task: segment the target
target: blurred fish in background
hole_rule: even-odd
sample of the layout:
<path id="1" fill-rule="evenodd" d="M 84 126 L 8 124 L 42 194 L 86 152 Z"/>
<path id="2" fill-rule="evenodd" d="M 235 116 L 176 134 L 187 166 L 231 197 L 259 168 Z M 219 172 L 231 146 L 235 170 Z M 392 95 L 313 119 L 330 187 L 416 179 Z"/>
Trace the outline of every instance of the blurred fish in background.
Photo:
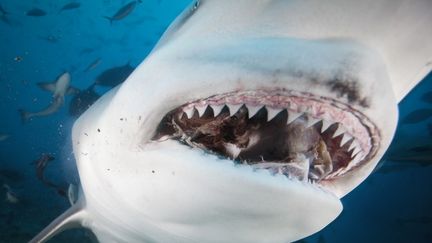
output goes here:
<path id="1" fill-rule="evenodd" d="M 80 8 L 81 4 L 78 2 L 72 2 L 68 3 L 64 5 L 63 6 L 59 11 L 59 13 L 64 12 L 62 11 L 72 10 Z"/>
<path id="2" fill-rule="evenodd" d="M 134 0 L 123 6 L 114 14 L 111 16 L 105 16 L 103 17 L 109 20 L 111 25 L 113 24 L 113 21 L 118 21 L 123 19 L 130 15 L 137 5 L 137 4 L 143 2 L 139 0 Z"/>
<path id="3" fill-rule="evenodd" d="M 80 91 L 76 94 L 75 94 L 70 102 L 69 107 L 69 114 L 74 117 L 78 117 L 83 113 L 95 102 L 99 99 L 101 95 L 100 95 L 94 91 L 94 85 L 91 85 L 91 86 L 84 90 Z"/>
<path id="4" fill-rule="evenodd" d="M 26 14 L 28 16 L 37 17 L 41 17 L 47 15 L 47 12 L 39 8 L 35 8 L 37 7 L 33 8 L 27 11 Z"/>
<path id="5" fill-rule="evenodd" d="M 129 62 L 127 64 L 120 66 L 116 66 L 108 69 L 102 72 L 96 79 L 95 84 L 98 85 L 103 86 L 114 87 L 120 84 L 125 81 L 130 74 L 134 71 L 135 67 L 131 66 Z"/>

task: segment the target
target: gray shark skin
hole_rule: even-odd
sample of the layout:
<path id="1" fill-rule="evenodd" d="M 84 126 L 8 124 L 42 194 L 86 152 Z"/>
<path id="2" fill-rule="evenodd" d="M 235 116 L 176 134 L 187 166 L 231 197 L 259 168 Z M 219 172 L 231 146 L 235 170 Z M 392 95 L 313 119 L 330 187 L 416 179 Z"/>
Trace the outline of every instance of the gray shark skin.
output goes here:
<path id="1" fill-rule="evenodd" d="M 123 83 L 102 97 L 77 119 L 72 130 L 72 142 L 81 184 L 78 200 L 30 242 L 42 242 L 69 227 L 85 227 L 91 230 L 100 242 L 292 242 L 316 233 L 333 221 L 342 211 L 341 199 L 369 176 L 388 148 L 394 135 L 398 119 L 397 103 L 431 70 L 432 51 L 431 0 L 369 0 L 362 1 L 328 0 L 203 0 L 193 2 L 173 23 L 150 54 Z M 412 29 L 422 30 L 413 35 Z"/>
<path id="2" fill-rule="evenodd" d="M 65 72 L 57 78 L 56 82 L 50 83 L 38 83 L 38 86 L 42 89 L 50 92 L 53 94 L 53 98 L 50 104 L 44 109 L 40 111 L 36 112 L 30 112 L 23 110 L 25 109 L 20 109 L 19 112 L 21 116 L 22 122 L 26 122 L 34 117 L 39 117 L 48 116 L 58 111 L 62 106 L 64 102 L 65 95 L 69 94 L 73 94 L 78 92 L 76 88 L 71 87 L 70 84 L 71 77 L 69 73 Z"/>

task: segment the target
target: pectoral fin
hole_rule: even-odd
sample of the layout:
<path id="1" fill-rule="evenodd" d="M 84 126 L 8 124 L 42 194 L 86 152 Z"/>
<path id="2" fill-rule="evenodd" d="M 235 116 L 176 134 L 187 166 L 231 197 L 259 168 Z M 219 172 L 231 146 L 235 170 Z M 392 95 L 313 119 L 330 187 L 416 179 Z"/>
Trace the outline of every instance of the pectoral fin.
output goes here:
<path id="1" fill-rule="evenodd" d="M 50 224 L 31 240 L 30 239 L 29 243 L 37 243 L 44 242 L 48 240 L 57 234 L 67 229 L 81 227 L 83 221 L 86 217 L 87 214 L 83 207 L 82 203 L 76 203 L 70 208 L 65 212 L 54 220 Z"/>

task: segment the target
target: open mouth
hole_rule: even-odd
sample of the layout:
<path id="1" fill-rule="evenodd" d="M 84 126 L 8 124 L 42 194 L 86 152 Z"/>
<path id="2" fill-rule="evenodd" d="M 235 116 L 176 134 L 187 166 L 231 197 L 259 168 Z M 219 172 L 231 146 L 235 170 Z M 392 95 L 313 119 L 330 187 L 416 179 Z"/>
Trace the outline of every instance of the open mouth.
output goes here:
<path id="1" fill-rule="evenodd" d="M 247 164 L 257 170 L 267 170 L 274 174 L 282 174 L 291 179 L 318 183 L 324 180 L 328 181 L 336 179 L 366 163 L 373 157 L 378 149 L 380 138 L 378 131 L 373 123 L 364 115 L 348 105 L 332 99 L 315 96 L 311 94 L 285 90 L 258 91 L 249 91 L 232 92 L 186 103 L 167 113 L 160 123 L 152 140 L 163 141 L 167 139 L 175 139 L 186 145 L 212 153 L 224 158 L 228 158 L 239 164 Z"/>

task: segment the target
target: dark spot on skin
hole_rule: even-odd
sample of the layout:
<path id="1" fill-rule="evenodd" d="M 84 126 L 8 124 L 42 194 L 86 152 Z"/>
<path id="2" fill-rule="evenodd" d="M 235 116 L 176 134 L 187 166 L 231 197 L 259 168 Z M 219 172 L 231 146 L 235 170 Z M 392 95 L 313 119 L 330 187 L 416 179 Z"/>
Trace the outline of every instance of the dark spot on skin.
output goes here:
<path id="1" fill-rule="evenodd" d="M 107 170 L 108 171 L 110 171 L 109 167 Z"/>
<path id="2" fill-rule="evenodd" d="M 97 131 L 100 132 L 100 129 L 98 127 Z"/>
<path id="3" fill-rule="evenodd" d="M 88 134 L 86 133 L 83 134 L 86 136 L 88 136 Z"/>
<path id="4" fill-rule="evenodd" d="M 120 121 L 123 121 L 123 118 L 120 118 Z"/>
<path id="5" fill-rule="evenodd" d="M 348 98 L 347 99 L 349 103 L 354 103 L 358 104 L 363 107 L 368 108 L 370 105 L 368 99 L 364 97 L 361 97 L 358 85 L 359 84 L 355 81 L 344 81 L 337 79 L 333 80 L 326 83 L 330 86 L 331 91 L 336 92 L 339 98 L 342 97 Z"/>
<path id="6" fill-rule="evenodd" d="M 152 173 L 155 173 L 154 169 L 153 171 L 152 169 Z"/>

